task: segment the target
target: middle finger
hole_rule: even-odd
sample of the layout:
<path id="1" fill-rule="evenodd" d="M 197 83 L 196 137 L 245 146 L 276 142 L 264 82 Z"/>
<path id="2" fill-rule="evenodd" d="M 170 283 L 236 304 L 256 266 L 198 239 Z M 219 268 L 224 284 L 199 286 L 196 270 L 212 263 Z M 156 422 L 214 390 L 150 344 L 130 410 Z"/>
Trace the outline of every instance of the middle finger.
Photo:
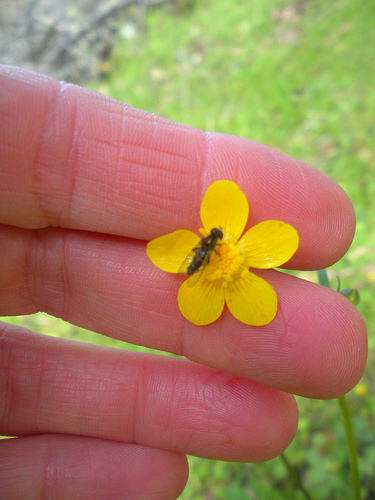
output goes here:
<path id="1" fill-rule="evenodd" d="M 350 390 L 361 377 L 366 362 L 367 344 L 365 327 L 362 319 L 350 302 L 339 294 L 314 284 L 274 271 L 264 271 L 260 274 L 268 280 L 278 293 L 279 304 L 277 317 L 268 325 L 259 328 L 244 325 L 225 312 L 215 323 L 200 328 L 186 321 L 179 312 L 176 297 L 181 281 L 178 276 L 169 275 L 157 269 L 147 259 L 144 242 L 119 237 L 54 229 L 31 231 L 3 226 L 1 248 L 3 266 L 2 283 L 3 294 L 0 300 L 0 314 L 25 314 L 42 310 L 85 328 L 125 341 L 185 356 L 194 361 L 250 379 L 277 389 L 309 397 L 328 398 L 336 397 Z"/>

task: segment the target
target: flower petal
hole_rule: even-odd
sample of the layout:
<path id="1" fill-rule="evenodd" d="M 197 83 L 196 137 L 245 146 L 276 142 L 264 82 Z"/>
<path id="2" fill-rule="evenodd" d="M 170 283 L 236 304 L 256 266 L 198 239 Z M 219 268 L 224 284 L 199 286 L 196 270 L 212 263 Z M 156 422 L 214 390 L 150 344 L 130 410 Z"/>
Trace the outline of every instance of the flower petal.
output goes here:
<path id="1" fill-rule="evenodd" d="M 161 270 L 173 273 L 185 272 L 189 263 L 187 259 L 193 248 L 197 245 L 201 238 L 191 231 L 185 230 L 179 230 L 172 233 L 162 236 L 151 241 L 147 245 L 147 254 L 150 260 Z M 183 264 L 186 260 L 186 268 L 185 270 Z"/>
<path id="2" fill-rule="evenodd" d="M 249 210 L 249 206 L 245 195 L 241 190 L 234 182 L 226 180 L 219 180 L 209 186 L 202 200 L 200 212 L 202 222 L 207 232 L 214 228 L 219 227 L 223 230 L 224 234 L 228 234 L 237 240 L 241 235 L 247 222 Z"/>
<path id="3" fill-rule="evenodd" d="M 182 284 L 178 293 L 178 303 L 180 311 L 187 320 L 196 325 L 206 325 L 213 322 L 221 316 L 225 303 L 223 288 L 209 282 L 202 276 L 193 286 L 189 286 L 189 281 L 195 276 L 193 275 Z"/>
<path id="4" fill-rule="evenodd" d="M 270 220 L 259 223 L 248 230 L 240 241 L 239 245 L 245 255 L 246 263 L 249 267 L 266 269 L 280 266 L 289 260 L 297 250 L 299 241 L 299 237 L 297 232 L 294 227 L 281 221 L 273 220 Z"/>
<path id="5" fill-rule="evenodd" d="M 235 281 L 229 286 L 225 288 L 225 298 L 229 309 L 235 318 L 248 325 L 257 326 L 265 325 L 271 322 L 274 318 L 277 312 L 277 295 L 273 288 L 263 279 L 248 271 L 243 278 Z"/>

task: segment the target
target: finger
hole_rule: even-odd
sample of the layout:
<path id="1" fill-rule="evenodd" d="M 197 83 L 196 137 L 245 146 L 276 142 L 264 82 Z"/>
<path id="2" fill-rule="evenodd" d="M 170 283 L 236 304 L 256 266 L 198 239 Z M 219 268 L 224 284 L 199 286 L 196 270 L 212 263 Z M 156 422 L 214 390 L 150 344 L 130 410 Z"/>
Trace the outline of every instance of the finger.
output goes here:
<path id="1" fill-rule="evenodd" d="M 0 426 L 2 434 L 19 435 L 42 433 L 62 433 L 92 436 L 211 458 L 236 461 L 260 461 L 276 456 L 290 443 L 296 430 L 298 415 L 295 401 L 291 396 L 243 379 L 178 358 L 137 353 L 86 345 L 38 336 L 9 326 L 3 331 L 0 341 L 2 353 L 1 373 L 3 391 Z"/>
<path id="2" fill-rule="evenodd" d="M 84 437 L 53 435 L 42 435 L 22 438 L 0 440 L 0 497 L 12 499 L 39 498 L 64 498 L 86 500 L 124 498 L 161 500 L 176 499 L 182 491 L 186 482 L 188 470 L 186 458 L 176 453 L 117 442 Z"/>
<path id="3" fill-rule="evenodd" d="M 24 314 L 42 310 L 75 324 L 112 337 L 185 356 L 194 361 L 289 392 L 309 397 L 324 398 L 336 397 L 348 391 L 358 382 L 364 370 L 367 353 L 366 329 L 361 316 L 348 300 L 334 291 L 275 271 L 264 271 L 260 273 L 276 290 L 278 297 L 278 314 L 268 326 L 250 327 L 239 322 L 226 312 L 218 321 L 202 328 L 192 325 L 181 316 L 177 303 L 177 292 L 181 282 L 179 277 L 165 273 L 153 267 L 145 255 L 145 243 L 134 240 L 53 229 L 34 232 L 3 226 L 0 244 L 0 256 L 3 266 L 0 282 L 3 293 L 0 299 L 0 314 Z"/>
<path id="4" fill-rule="evenodd" d="M 201 199 L 207 187 L 216 179 L 236 180 L 250 202 L 249 226 L 266 219 L 280 219 L 293 225 L 300 234 L 300 247 L 289 265 L 304 269 L 329 267 L 345 253 L 352 240 L 354 229 L 354 211 L 346 195 L 335 183 L 318 171 L 279 152 L 243 138 L 203 132 L 197 129 L 178 124 L 135 109 L 96 93 L 15 68 L 0 67 L 0 111 L 3 117 L 0 127 L 0 160 L 2 167 L 0 174 L 0 222 L 26 228 L 54 226 L 115 234 L 148 240 L 174 230 L 184 228 L 196 231 L 200 227 L 199 210 Z"/>

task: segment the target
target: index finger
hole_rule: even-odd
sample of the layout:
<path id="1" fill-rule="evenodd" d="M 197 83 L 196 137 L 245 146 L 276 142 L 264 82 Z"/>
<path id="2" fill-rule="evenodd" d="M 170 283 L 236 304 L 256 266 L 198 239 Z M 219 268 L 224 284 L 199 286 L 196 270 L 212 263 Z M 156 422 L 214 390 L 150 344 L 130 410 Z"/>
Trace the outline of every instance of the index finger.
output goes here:
<path id="1" fill-rule="evenodd" d="M 303 269 L 327 267 L 340 258 L 350 245 L 354 231 L 354 213 L 350 202 L 339 186 L 318 171 L 275 150 L 243 138 L 207 132 L 173 122 L 133 108 L 94 92 L 16 68 L 1 66 L 0 71 L 0 111 L 3 117 L 0 126 L 0 184 L 2 192 L 0 198 L 1 223 L 27 228 L 54 226 L 121 235 L 148 240 L 179 228 L 197 230 L 199 226 L 199 205 L 206 188 L 216 179 L 234 179 L 246 195 L 250 204 L 249 226 L 266 219 L 280 219 L 294 226 L 300 235 L 300 248 L 290 262 L 290 266 Z"/>

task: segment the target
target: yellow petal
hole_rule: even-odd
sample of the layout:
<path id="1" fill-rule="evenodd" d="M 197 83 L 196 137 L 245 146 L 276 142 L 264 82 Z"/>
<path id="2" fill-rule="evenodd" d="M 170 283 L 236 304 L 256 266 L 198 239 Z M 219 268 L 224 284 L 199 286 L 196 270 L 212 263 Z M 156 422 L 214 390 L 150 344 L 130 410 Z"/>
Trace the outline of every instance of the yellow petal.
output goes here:
<path id="1" fill-rule="evenodd" d="M 178 303 L 180 311 L 187 320 L 196 325 L 206 325 L 213 322 L 221 316 L 225 303 L 223 288 L 208 282 L 202 275 L 193 286 L 189 286 L 189 280 L 195 276 L 193 275 L 181 285 L 178 294 Z"/>
<path id="2" fill-rule="evenodd" d="M 210 185 L 203 198 L 200 211 L 201 219 L 205 229 L 209 232 L 214 228 L 221 228 L 225 235 L 230 235 L 237 240 L 241 235 L 247 222 L 249 210 L 248 203 L 246 197 L 239 187 L 234 182 L 226 180 L 219 180 Z"/>
<path id="3" fill-rule="evenodd" d="M 257 326 L 265 325 L 271 322 L 274 318 L 277 312 L 277 295 L 273 288 L 263 279 L 248 271 L 243 278 L 237 280 L 232 284 L 224 289 L 226 302 L 229 309 L 235 318 L 248 325 Z"/>
<path id="4" fill-rule="evenodd" d="M 240 241 L 239 246 L 244 253 L 247 266 L 255 268 L 261 268 L 265 269 L 277 267 L 285 263 L 291 258 L 298 248 L 299 238 L 298 234 L 294 227 L 281 221 L 270 220 L 259 223 L 248 230 Z"/>
<path id="5" fill-rule="evenodd" d="M 191 231 L 185 230 L 179 230 L 172 233 L 162 236 L 151 241 L 147 245 L 147 254 L 150 260 L 161 270 L 173 273 L 186 272 L 186 269 L 181 269 L 183 263 L 201 238 Z M 186 260 L 186 268 L 188 264 Z"/>

